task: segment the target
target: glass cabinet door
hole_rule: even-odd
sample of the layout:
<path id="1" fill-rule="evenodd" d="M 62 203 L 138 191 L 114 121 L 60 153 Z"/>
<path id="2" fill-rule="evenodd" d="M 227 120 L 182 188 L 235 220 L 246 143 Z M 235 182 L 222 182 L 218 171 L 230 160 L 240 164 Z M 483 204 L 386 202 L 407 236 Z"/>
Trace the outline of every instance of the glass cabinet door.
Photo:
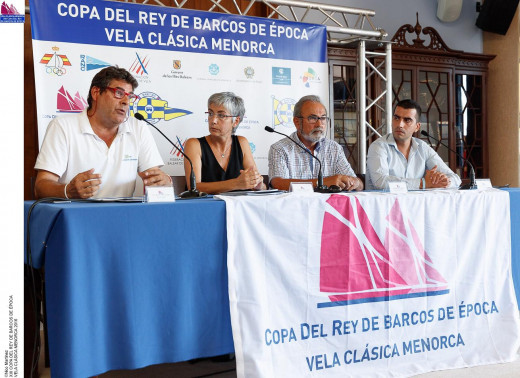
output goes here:
<path id="1" fill-rule="evenodd" d="M 421 107 L 422 115 L 420 120 L 421 124 L 421 130 L 424 130 L 437 139 L 450 146 L 450 89 L 449 84 L 450 76 L 450 72 L 443 72 L 429 71 L 418 69 L 399 69 L 393 68 L 392 73 L 393 101 L 393 107 L 399 101 L 406 99 L 412 99 L 418 102 Z M 450 151 L 440 143 L 432 138 L 426 138 L 419 134 L 415 136 L 423 139 L 432 146 L 446 163 L 450 166 Z"/>
<path id="2" fill-rule="evenodd" d="M 477 177 L 487 177 L 487 171 L 485 133 L 484 74 L 469 72 L 438 68 L 427 69 L 423 66 L 408 67 L 402 63 L 392 68 L 392 84 L 393 108 L 398 101 L 409 98 L 416 100 L 422 108 L 421 129 L 426 131 L 437 140 L 419 135 L 415 135 L 430 144 L 448 166 L 466 182 L 470 175 L 462 157 L 466 158 L 474 165 Z M 354 62 L 329 61 L 332 78 L 332 88 L 333 108 L 332 112 L 334 138 L 343 148 L 346 156 L 355 171 L 359 171 L 358 150 L 357 77 L 357 70 Z M 379 127 L 378 132 L 384 135 L 392 130 L 384 124 L 385 115 L 383 110 L 379 110 L 373 114 Z M 374 82 L 366 87 L 367 92 L 372 91 L 371 84 L 376 92 L 382 88 L 382 83 Z M 377 134 L 370 132 L 367 136 L 368 145 L 377 138 Z M 441 141 L 463 157 L 459 156 L 440 143 Z"/>
<path id="3" fill-rule="evenodd" d="M 429 143 L 447 165 L 450 166 L 450 151 L 439 142 L 440 141 L 451 147 L 450 130 L 450 110 L 449 83 L 449 72 L 440 72 L 426 71 L 418 70 L 418 95 L 416 100 L 421 107 L 423 113 L 421 119 L 421 129 L 426 131 L 435 138 L 439 141 L 437 141 L 432 138 L 422 137 L 425 141 Z"/>
<path id="4" fill-rule="evenodd" d="M 409 99 L 413 98 L 412 91 L 412 70 L 406 69 L 392 69 L 392 79 L 393 101 L 393 107 L 399 100 Z M 387 131 L 390 132 L 390 130 Z"/>
<path id="5" fill-rule="evenodd" d="M 457 151 L 463 156 L 468 159 L 475 169 L 476 177 L 489 177 L 485 168 L 484 159 L 486 152 L 484 149 L 485 143 L 484 128 L 483 124 L 484 120 L 483 97 L 483 77 L 478 75 L 455 74 L 455 89 L 456 111 L 455 117 L 456 137 L 456 145 Z M 468 178 L 469 174 L 468 167 L 463 165 L 463 159 L 457 156 L 457 165 L 461 172 L 458 172 L 461 178 Z"/>
<path id="6" fill-rule="evenodd" d="M 455 74 L 454 84 L 453 88 L 451 71 L 440 72 L 418 69 L 406 69 L 394 68 L 392 72 L 393 94 L 393 106 L 399 101 L 408 98 L 415 99 L 420 105 L 422 110 L 421 123 L 421 128 L 457 152 L 460 156 L 451 152 L 439 142 L 429 138 L 418 135 L 417 136 L 429 143 L 444 161 L 463 179 L 467 179 L 469 175 L 468 167 L 464 163 L 463 157 L 468 159 L 474 165 L 476 177 L 487 177 L 485 158 L 485 142 L 483 82 L 483 75 Z"/>
<path id="7" fill-rule="evenodd" d="M 357 83 L 356 76 L 357 74 L 355 66 L 339 64 L 332 64 L 333 82 L 332 81 L 333 91 L 333 120 L 334 140 L 342 146 L 346 156 L 354 171 L 358 172 L 358 130 L 356 88 Z"/>

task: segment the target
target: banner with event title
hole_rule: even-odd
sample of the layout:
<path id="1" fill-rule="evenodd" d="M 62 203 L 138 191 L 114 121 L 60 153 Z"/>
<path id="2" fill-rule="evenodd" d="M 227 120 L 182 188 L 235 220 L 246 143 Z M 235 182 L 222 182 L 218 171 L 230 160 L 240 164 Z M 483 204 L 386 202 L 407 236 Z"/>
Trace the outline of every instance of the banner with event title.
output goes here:
<path id="1" fill-rule="evenodd" d="M 236 132 L 249 140 L 257 166 L 262 174 L 267 174 L 267 157 L 269 146 L 280 137 L 263 131 L 266 124 L 286 134 L 294 131 L 292 112 L 295 102 L 304 95 L 317 94 L 328 104 L 328 75 L 325 26 L 311 24 L 129 3 L 94 0 L 31 0 L 30 4 L 40 145 L 49 121 L 63 113 L 80 112 L 87 106 L 86 101 L 91 80 L 100 69 L 109 65 L 116 65 L 128 69 L 138 80 L 137 99 L 130 104 L 130 117 L 138 110 L 145 110 L 147 119 L 153 123 L 173 141 L 183 146 L 187 138 L 208 135 L 206 114 L 208 97 L 215 92 L 231 91 L 244 98 L 246 109 L 245 118 Z M 172 175 L 184 175 L 182 157 L 161 135 L 152 130 L 165 164 L 165 171 Z"/>
<path id="2" fill-rule="evenodd" d="M 430 371 L 510 361 L 514 360 L 519 346 L 519 315 L 511 277 L 511 255 L 508 193 L 492 189 L 488 191 L 437 191 L 399 195 L 387 193 L 366 193 L 330 195 L 302 195 L 292 194 L 267 197 L 222 197 L 226 202 L 227 219 L 229 292 L 238 377 L 283 377 L 410 376 Z"/>

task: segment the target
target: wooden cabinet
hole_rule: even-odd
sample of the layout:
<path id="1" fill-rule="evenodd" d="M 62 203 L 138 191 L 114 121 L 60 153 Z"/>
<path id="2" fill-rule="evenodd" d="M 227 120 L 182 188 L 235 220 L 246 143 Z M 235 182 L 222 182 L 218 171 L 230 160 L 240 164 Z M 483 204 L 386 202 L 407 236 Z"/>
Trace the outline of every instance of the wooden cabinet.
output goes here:
<path id="1" fill-rule="evenodd" d="M 486 103 L 486 88 L 488 63 L 494 56 L 470 53 L 449 49 L 434 28 L 423 28 L 417 23 L 415 27 L 408 24 L 401 27 L 393 37 L 392 58 L 392 103 L 407 98 L 412 98 L 420 104 L 423 112 L 421 119 L 421 128 L 466 158 L 474 165 L 477 177 L 488 177 Z M 358 124 L 355 114 L 357 108 L 356 85 L 356 49 L 329 47 L 329 63 L 332 80 L 332 87 L 334 115 L 334 133 L 336 141 L 344 146 L 347 155 L 355 170 L 359 168 L 357 157 L 357 132 Z M 430 144 L 449 165 L 456 172 L 464 179 L 468 177 L 468 172 L 461 158 L 438 142 L 431 139 Z M 379 134 L 383 135 L 392 130 L 384 124 L 384 99 L 377 106 L 373 108 L 367 118 Z M 371 92 L 380 93 L 384 87 L 383 81 L 376 77 L 367 83 L 366 91 L 370 98 Z M 378 138 L 376 133 L 369 130 L 367 134 L 369 143 Z M 376 58 L 374 65 L 379 64 Z"/>

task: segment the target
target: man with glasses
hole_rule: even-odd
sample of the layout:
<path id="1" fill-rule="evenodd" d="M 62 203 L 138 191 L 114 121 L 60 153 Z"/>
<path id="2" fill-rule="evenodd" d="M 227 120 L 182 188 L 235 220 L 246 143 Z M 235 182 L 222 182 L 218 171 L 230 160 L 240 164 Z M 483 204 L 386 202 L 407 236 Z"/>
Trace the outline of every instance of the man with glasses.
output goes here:
<path id="1" fill-rule="evenodd" d="M 88 108 L 81 113 L 59 117 L 49 123 L 46 133 L 35 167 L 38 172 L 35 184 L 35 193 L 38 198 L 48 197 L 79 198 L 127 197 L 133 195 L 137 173 L 142 178 L 145 185 L 171 185 L 171 178 L 159 169 L 163 162 L 148 127 L 137 123 L 137 119 L 129 118 L 129 105 L 131 100 L 136 98 L 133 92 L 138 85 L 136 79 L 125 69 L 117 67 L 106 67 L 93 77 L 88 96 Z"/>
<path id="2" fill-rule="evenodd" d="M 363 183 L 355 174 L 347 160 L 341 146 L 333 140 L 325 138 L 325 134 L 329 119 L 325 107 L 318 96 L 309 95 L 301 98 L 294 107 L 293 122 L 297 130 L 289 137 L 306 149 L 321 161 L 325 186 L 334 186 L 341 190 L 363 190 Z M 282 190 L 288 190 L 291 182 L 312 182 L 316 187 L 319 170 L 319 163 L 303 150 L 285 138 L 271 145 L 269 153 L 269 175 L 270 185 L 274 188 Z"/>
<path id="3" fill-rule="evenodd" d="M 367 189 L 386 189 L 390 181 L 401 181 L 406 182 L 408 189 L 412 190 L 416 189 L 458 187 L 461 182 L 460 178 L 447 166 L 436 152 L 426 143 L 412 135 L 420 130 L 420 123 L 421 109 L 418 103 L 409 99 L 398 102 L 395 108 L 392 123 L 392 132 L 378 139 L 370 145 L 367 156 L 367 170 L 366 181 Z"/>

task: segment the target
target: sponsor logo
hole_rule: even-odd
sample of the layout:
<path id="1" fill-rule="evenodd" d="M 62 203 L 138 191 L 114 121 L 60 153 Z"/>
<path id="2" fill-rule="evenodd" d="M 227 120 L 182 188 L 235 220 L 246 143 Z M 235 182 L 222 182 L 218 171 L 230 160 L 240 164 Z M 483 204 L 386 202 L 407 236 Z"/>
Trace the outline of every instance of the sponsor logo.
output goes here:
<path id="1" fill-rule="evenodd" d="M 132 117 L 137 113 L 142 114 L 145 119 L 154 124 L 162 120 L 168 121 L 180 117 L 192 114 L 190 111 L 176 108 L 168 107 L 168 101 L 161 99 L 156 93 L 150 92 L 144 92 L 136 96 L 138 97 L 130 103 L 130 114 Z"/>
<path id="2" fill-rule="evenodd" d="M 168 161 L 165 161 L 165 164 L 169 166 L 183 166 L 184 162 L 184 158 L 182 154 L 174 147 L 172 145 L 172 147 L 169 152 L 170 157 Z M 187 139 L 186 137 L 183 141 L 177 134 L 175 143 L 183 152 Z"/>
<path id="3" fill-rule="evenodd" d="M 144 58 L 140 57 L 138 53 L 136 53 L 136 57 L 132 63 L 129 69 L 129 71 L 137 75 L 143 76 L 144 75 L 148 75 L 147 67 L 150 61 L 150 60 L 146 55 Z"/>
<path id="4" fill-rule="evenodd" d="M 80 67 L 81 71 L 87 71 L 99 69 L 106 67 L 111 66 L 111 64 L 90 56 L 86 55 L 80 55 Z"/>
<path id="5" fill-rule="evenodd" d="M 185 79 L 191 80 L 192 78 L 191 76 L 187 75 L 182 71 L 180 70 L 182 66 L 182 64 L 181 60 L 176 60 L 174 59 L 172 63 L 172 65 L 173 69 L 169 72 L 171 73 L 166 73 L 161 76 L 164 78 Z"/>
<path id="6" fill-rule="evenodd" d="M 80 95 L 78 91 L 75 92 L 77 93 L 73 96 L 66 90 L 63 85 L 57 92 L 57 112 L 76 113 L 83 111 L 88 105 L 86 100 Z"/>
<path id="7" fill-rule="evenodd" d="M 272 67 L 272 84 L 277 85 L 291 85 L 291 68 L 281 67 Z"/>
<path id="8" fill-rule="evenodd" d="M 249 67 L 244 68 L 244 73 L 246 77 L 246 78 L 251 79 L 254 77 L 255 72 L 253 68 L 248 66 Z"/>
<path id="9" fill-rule="evenodd" d="M 287 98 L 280 100 L 276 99 L 273 95 L 272 99 L 273 115 L 272 124 L 274 129 L 277 126 L 294 127 L 293 118 L 294 105 L 297 104 L 295 100 L 291 98 Z"/>
<path id="10" fill-rule="evenodd" d="M 59 76 L 65 75 L 67 71 L 65 67 L 72 66 L 68 58 L 65 54 L 58 54 L 59 48 L 55 46 L 51 49 L 55 52 L 44 54 L 39 63 L 45 65 L 46 69 L 46 73 L 49 74 Z"/>
<path id="11" fill-rule="evenodd" d="M 135 76 L 136 80 L 140 83 L 151 83 L 151 80 L 149 78 L 149 70 L 148 66 L 150 62 L 150 58 L 147 56 L 141 56 L 136 52 L 136 57 L 129 68 L 129 71 Z"/>
<path id="12" fill-rule="evenodd" d="M 409 217 L 403 212 L 397 199 L 386 218 L 386 229 L 384 243 L 379 237 L 359 200 L 338 195 L 332 195 L 327 202 L 322 231 L 320 263 L 320 291 L 328 294 L 330 302 L 318 303 L 318 308 L 349 305 L 353 304 L 449 294 L 448 283 L 435 267 L 434 262 L 425 249 Z"/>
<path id="13" fill-rule="evenodd" d="M 0 23 L 24 23 L 25 19 L 25 16 L 18 11 L 14 5 L 8 5 L 5 1 L 1 3 L 0 10 Z"/>
<path id="14" fill-rule="evenodd" d="M 317 84 L 321 83 L 321 81 L 319 77 L 315 71 L 311 68 L 309 67 L 307 71 L 301 76 L 301 79 L 305 87 L 309 88 L 311 84 Z"/>
<path id="15" fill-rule="evenodd" d="M 200 77 L 196 77 L 196 80 L 206 81 L 225 82 L 231 82 L 231 79 L 223 78 L 221 77 L 224 75 L 220 75 L 220 69 L 219 65 L 213 63 L 208 66 L 208 69 L 209 75 L 204 74 L 204 76 Z"/>
<path id="16" fill-rule="evenodd" d="M 246 66 L 248 67 L 243 68 L 243 71 L 244 77 L 236 77 L 235 81 L 238 82 L 251 84 L 252 83 L 259 83 L 257 84 L 264 82 L 261 80 L 256 80 L 255 77 L 256 73 L 254 68 L 250 66 Z"/>
<path id="17" fill-rule="evenodd" d="M 186 137 L 183 142 L 181 139 L 176 134 L 176 144 L 184 153 L 184 149 L 187 139 Z M 178 158 L 183 158 L 183 156 L 175 147 L 172 147 L 171 151 L 170 149 L 170 155 L 171 155 Z"/>
<path id="18" fill-rule="evenodd" d="M 216 64 L 211 64 L 208 68 L 210 74 L 214 76 L 219 74 L 219 66 Z"/>

